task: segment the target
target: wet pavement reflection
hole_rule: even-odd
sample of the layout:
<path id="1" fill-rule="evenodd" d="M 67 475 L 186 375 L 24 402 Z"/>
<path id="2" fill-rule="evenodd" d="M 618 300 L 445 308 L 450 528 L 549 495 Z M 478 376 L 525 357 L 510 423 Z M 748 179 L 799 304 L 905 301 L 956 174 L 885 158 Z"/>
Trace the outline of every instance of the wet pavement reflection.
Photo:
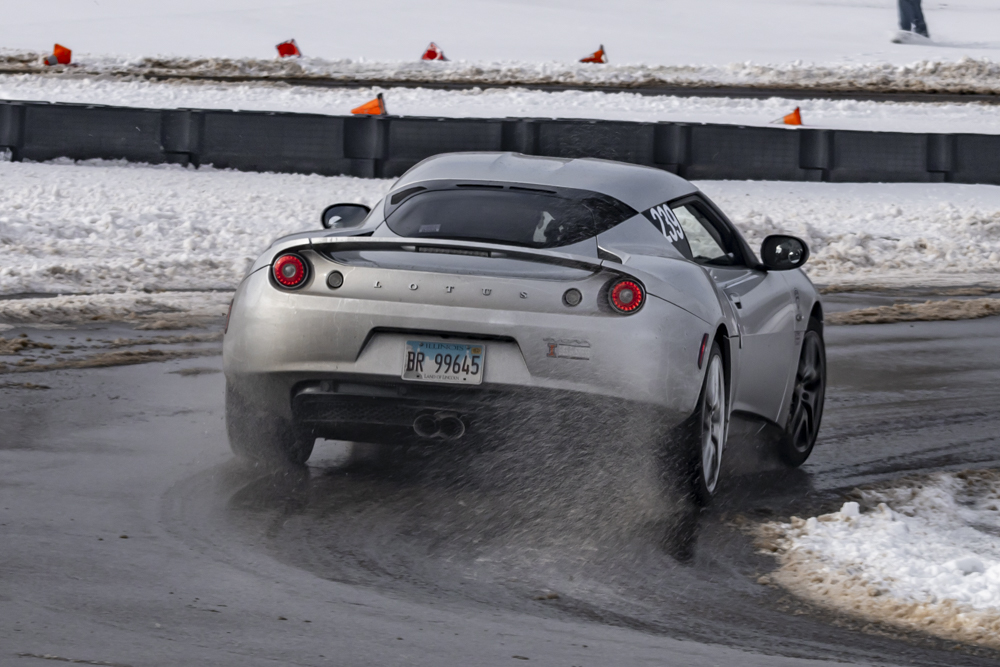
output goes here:
<path id="1" fill-rule="evenodd" d="M 939 462 L 934 435 L 910 431 L 903 440 L 894 421 L 878 421 L 877 411 L 885 412 L 887 396 L 897 412 L 925 409 L 921 383 L 934 383 L 936 374 L 963 368 L 948 356 L 961 353 L 949 340 L 930 337 L 909 325 L 882 328 L 881 356 L 874 362 L 844 351 L 870 344 L 862 327 L 832 329 L 830 406 L 814 459 L 800 469 L 786 469 L 753 425 L 735 426 L 725 461 L 725 482 L 710 509 L 700 508 L 663 479 L 662 470 L 638 443 L 642 438 L 610 440 L 600 446 L 554 445 L 544 438 L 508 439 L 503 445 L 439 451 L 379 454 L 370 449 L 352 459 L 345 443 L 320 446 L 309 467 L 253 478 L 229 496 L 228 510 L 235 525 L 267 527 L 268 549 L 277 557 L 330 579 L 377 587 L 417 599 L 461 599 L 537 615 L 569 615 L 705 641 L 757 644 L 762 633 L 797 630 L 810 637 L 838 633 L 821 614 L 789 615 L 787 596 L 755 582 L 774 562 L 756 551 L 745 527 L 753 522 L 826 512 L 838 506 L 851 486 L 909 466 Z M 962 410 L 949 413 L 950 403 L 935 413 L 909 416 L 975 436 L 949 445 L 955 461 L 994 465 L 1000 455 L 996 434 L 984 439 L 960 424 L 968 410 L 998 412 L 995 403 L 984 406 L 997 391 L 970 385 L 966 391 L 945 390 L 966 401 Z M 883 444 L 864 470 L 843 454 L 877 438 Z M 963 331 L 992 331 L 981 322 L 956 323 L 956 337 L 964 340 Z M 898 372 L 872 376 L 872 367 L 891 363 Z M 1000 349 L 997 335 L 980 339 Z M 897 378 L 920 378 L 897 388 Z"/>

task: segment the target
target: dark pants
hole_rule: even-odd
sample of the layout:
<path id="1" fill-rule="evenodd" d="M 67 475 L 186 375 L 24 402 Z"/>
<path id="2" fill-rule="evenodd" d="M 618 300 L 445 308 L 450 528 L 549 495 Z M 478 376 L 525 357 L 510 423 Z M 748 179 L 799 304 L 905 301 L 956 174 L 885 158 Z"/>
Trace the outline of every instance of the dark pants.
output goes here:
<path id="1" fill-rule="evenodd" d="M 929 36 L 927 28 L 921 8 L 921 0 L 898 0 L 898 4 L 900 21 L 900 28 L 905 31 L 912 31 L 924 36 Z"/>

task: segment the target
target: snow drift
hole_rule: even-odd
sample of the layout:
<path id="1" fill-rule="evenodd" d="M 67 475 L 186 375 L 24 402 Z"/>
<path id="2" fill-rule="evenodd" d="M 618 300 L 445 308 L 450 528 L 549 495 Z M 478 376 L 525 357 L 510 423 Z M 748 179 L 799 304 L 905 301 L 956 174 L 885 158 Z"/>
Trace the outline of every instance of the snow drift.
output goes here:
<path id="1" fill-rule="evenodd" d="M 925 60 L 903 65 L 881 62 L 820 64 L 797 61 L 785 64 L 747 62 L 724 65 L 696 65 L 609 64 L 597 66 L 572 62 L 472 61 L 371 61 L 363 59 L 330 60 L 319 58 L 286 59 L 161 57 L 129 57 L 79 54 L 72 65 L 47 67 L 41 63 L 44 52 L 0 51 L 0 72 L 58 75 L 106 75 L 154 78 L 206 78 L 234 81 L 288 81 L 391 84 L 442 83 L 473 85 L 510 85 L 597 86 L 622 89 L 664 86 L 711 88 L 729 86 L 802 90 L 974 94 L 1000 94 L 1000 63 L 987 58 L 964 57 L 955 61 Z"/>
<path id="2" fill-rule="evenodd" d="M 952 299 L 930 300 L 920 303 L 897 303 L 890 306 L 882 306 L 830 313 L 825 316 L 825 323 L 829 325 L 848 325 L 922 321 L 937 321 L 975 319 L 1000 315 L 1000 298 L 979 298 L 977 299 Z"/>
<path id="3" fill-rule="evenodd" d="M 210 307 L 221 316 L 228 298 L 254 258 L 278 235 L 319 228 L 320 211 L 334 202 L 376 203 L 391 186 L 391 180 L 243 172 L 171 165 L 150 166 L 119 162 L 58 160 L 51 163 L 0 163 L 0 322 L 70 322 L 88 319 L 129 319 L 128 312 L 147 313 L 138 319 L 145 325 L 172 318 L 155 314 L 188 310 L 195 315 Z M 848 288 L 878 285 L 1000 285 L 1000 187 L 944 184 L 848 184 L 748 182 L 704 182 L 699 184 L 730 216 L 756 248 L 765 235 L 781 231 L 802 235 L 814 252 L 807 271 L 817 283 Z M 64 302 L 39 298 L 44 294 L 77 295 Z"/>
<path id="4" fill-rule="evenodd" d="M 955 473 L 940 473 L 922 478 L 905 479 L 886 486 L 858 491 L 858 502 L 846 502 L 840 511 L 804 520 L 794 516 L 789 523 L 769 523 L 759 527 L 758 546 L 777 557 L 781 567 L 761 583 L 777 583 L 812 602 L 902 628 L 930 633 L 945 638 L 1000 649 L 1000 473 L 990 470 Z"/>
<path id="5" fill-rule="evenodd" d="M 24 74 L 0 76 L 0 99 L 59 102 L 151 108 L 194 108 L 290 112 L 346 116 L 351 109 L 383 92 L 393 116 L 505 118 L 573 118 L 653 122 L 716 123 L 773 127 L 773 121 L 800 105 L 807 127 L 849 130 L 940 133 L 944 127 L 951 133 L 1000 134 L 1000 116 L 993 105 L 980 102 L 881 102 L 840 99 L 793 100 L 779 97 L 753 99 L 724 97 L 647 95 L 634 92 L 542 91 L 523 88 L 473 88 L 466 90 L 439 90 L 424 88 L 321 87 L 289 85 L 281 82 L 153 81 L 131 77 L 83 76 L 43 76 Z"/>

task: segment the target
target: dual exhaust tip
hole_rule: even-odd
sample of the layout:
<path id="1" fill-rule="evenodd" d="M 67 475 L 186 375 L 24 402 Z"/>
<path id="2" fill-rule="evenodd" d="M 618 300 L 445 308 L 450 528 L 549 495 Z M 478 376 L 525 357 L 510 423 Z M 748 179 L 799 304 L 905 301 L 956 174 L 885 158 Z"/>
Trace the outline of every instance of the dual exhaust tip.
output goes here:
<path id="1" fill-rule="evenodd" d="M 450 413 L 426 413 L 420 415 L 414 420 L 413 429 L 417 436 L 424 438 L 438 438 L 446 440 L 456 440 L 462 437 L 466 431 L 466 425 L 457 415 Z"/>

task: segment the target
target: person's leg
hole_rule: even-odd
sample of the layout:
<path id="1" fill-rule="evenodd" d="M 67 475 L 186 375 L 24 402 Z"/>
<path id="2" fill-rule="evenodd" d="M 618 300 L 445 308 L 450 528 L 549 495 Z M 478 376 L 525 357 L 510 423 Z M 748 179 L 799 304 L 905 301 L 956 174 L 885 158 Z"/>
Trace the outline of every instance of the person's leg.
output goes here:
<path id="1" fill-rule="evenodd" d="M 913 10 L 913 17 L 912 19 L 915 32 L 925 37 L 929 37 L 929 35 L 922 11 L 921 4 L 921 0 L 910 0 Z"/>
<path id="2" fill-rule="evenodd" d="M 898 0 L 899 23 L 901 31 L 911 31 L 913 24 L 913 15 L 911 3 L 911 0 Z"/>

